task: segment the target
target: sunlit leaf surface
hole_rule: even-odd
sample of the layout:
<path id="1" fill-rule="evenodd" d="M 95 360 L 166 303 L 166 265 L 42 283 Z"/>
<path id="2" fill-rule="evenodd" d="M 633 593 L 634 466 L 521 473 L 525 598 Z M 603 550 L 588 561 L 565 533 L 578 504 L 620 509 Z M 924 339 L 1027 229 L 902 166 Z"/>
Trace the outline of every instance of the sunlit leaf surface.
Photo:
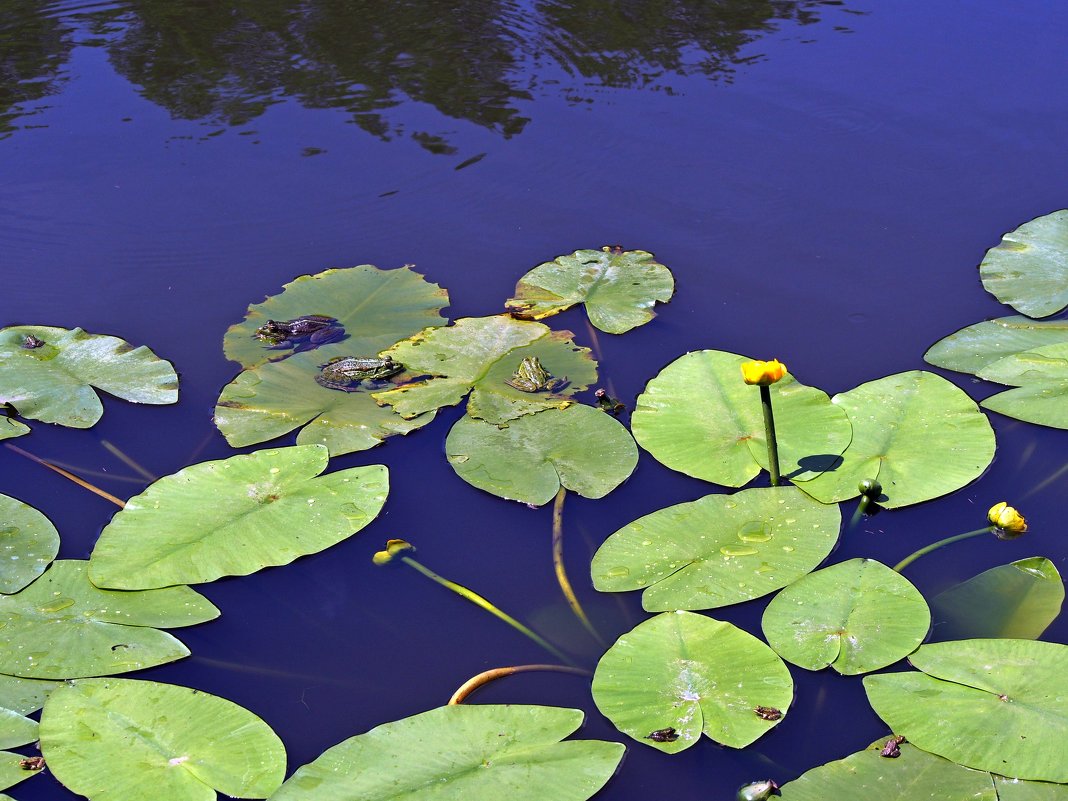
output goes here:
<path id="1" fill-rule="evenodd" d="M 19 763 L 24 758 L 22 754 L 0 751 L 0 790 L 6 789 L 36 775 L 40 771 L 24 770 Z M 0 794 L 0 801 L 15 801 L 9 796 Z"/>
<path id="2" fill-rule="evenodd" d="M 928 350 L 924 358 L 930 364 L 952 370 L 975 374 L 991 363 L 1010 355 L 1068 341 L 1068 320 L 1037 321 L 1021 316 L 1015 315 L 978 323 L 968 326 L 941 340 Z"/>
<path id="3" fill-rule="evenodd" d="M 1068 210 L 1060 210 L 1029 221 L 1003 236 L 1000 244 L 988 251 L 979 267 L 983 286 L 1000 301 L 1031 317 L 1046 317 L 1068 307 Z"/>
<path id="4" fill-rule="evenodd" d="M 13 748 L 36 741 L 38 737 L 38 723 L 10 709 L 0 707 L 0 748 Z"/>
<path id="5" fill-rule="evenodd" d="M 130 500 L 104 529 L 90 558 L 90 579 L 99 586 L 117 589 L 141 589 L 211 581 L 225 575 L 246 575 L 268 566 L 287 564 L 298 557 L 326 549 L 363 528 L 378 515 L 388 492 L 388 471 L 381 464 L 321 474 L 329 462 L 327 449 L 320 445 L 306 445 L 258 452 L 194 465 L 159 480 Z"/>
<path id="6" fill-rule="evenodd" d="M 0 707 L 10 709 L 23 715 L 31 714 L 41 708 L 48 693 L 58 685 L 57 681 L 24 678 L 0 673 Z"/>
<path id="7" fill-rule="evenodd" d="M 595 588 L 606 593 L 643 589 L 643 607 L 651 611 L 714 608 L 757 598 L 785 586 L 814 569 L 830 553 L 838 537 L 841 519 L 838 506 L 820 504 L 793 487 L 747 489 L 730 496 L 717 494 L 662 509 L 634 521 L 610 536 L 595 554 L 591 569 Z"/>
<path id="8" fill-rule="evenodd" d="M 602 250 L 580 250 L 540 265 L 523 276 L 517 284 L 514 297 L 506 302 L 506 308 L 526 318 L 541 319 L 554 315 L 578 303 L 584 303 L 591 323 L 597 328 L 608 333 L 620 334 L 646 323 L 656 315 L 652 308 L 657 301 L 666 303 L 674 292 L 674 281 L 668 268 L 656 262 L 652 254 L 642 251 L 614 252 L 606 247 Z"/>
<path id="9" fill-rule="evenodd" d="M 758 639 L 731 624 L 689 612 L 681 611 L 661 614 L 642 623 L 618 639 L 599 661 L 593 681 L 593 696 L 598 709 L 622 731 L 642 743 L 672 754 L 695 745 L 703 732 L 718 743 L 741 749 L 778 724 L 793 699 L 793 683 L 787 666 L 770 648 Z"/>
<path id="10" fill-rule="evenodd" d="M 984 408 L 1023 421 L 1056 428 L 1068 429 L 1068 380 L 1054 382 L 1030 384 L 1010 389 L 987 398 L 981 403 Z"/>
<path id="11" fill-rule="evenodd" d="M 30 431 L 29 427 L 18 421 L 5 416 L 0 415 L 0 440 L 12 438 L 24 435 Z"/>
<path id="12" fill-rule="evenodd" d="M 0 494 L 0 593 L 13 593 L 21 589 L 42 573 L 58 552 L 60 539 L 57 531 L 48 518 L 34 508 L 11 497 Z"/>

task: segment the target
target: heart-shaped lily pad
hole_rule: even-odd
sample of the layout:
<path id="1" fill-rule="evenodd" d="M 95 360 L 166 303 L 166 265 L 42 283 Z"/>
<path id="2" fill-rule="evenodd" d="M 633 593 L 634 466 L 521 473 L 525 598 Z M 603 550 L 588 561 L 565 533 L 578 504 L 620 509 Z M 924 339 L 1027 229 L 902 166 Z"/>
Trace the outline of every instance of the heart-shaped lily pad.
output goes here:
<path id="1" fill-rule="evenodd" d="M 744 383 L 740 367 L 748 358 L 724 351 L 706 350 L 685 354 L 662 370 L 639 397 L 631 420 L 635 439 L 660 462 L 685 474 L 727 486 L 742 487 L 767 466 L 767 448 L 759 388 Z M 851 432 L 848 418 L 822 391 L 803 385 L 788 375 L 770 387 L 775 418 L 781 475 L 793 481 L 811 479 L 832 466 L 850 442 Z"/>
<path id="2" fill-rule="evenodd" d="M 1002 237 L 1002 243 L 988 251 L 980 266 L 980 274 L 984 288 L 1002 302 L 1031 317 L 1045 317 L 1062 310 L 1068 305 L 1068 208 L 1030 220 Z"/>
<path id="3" fill-rule="evenodd" d="M 10 709 L 0 707 L 0 748 L 12 748 L 36 741 L 38 737 L 38 723 Z"/>
<path id="4" fill-rule="evenodd" d="M 392 801 L 470 801 L 474 799 L 509 799 L 513 801 L 584 801 L 596 793 L 612 775 L 624 754 L 622 744 L 580 740 L 560 741 L 580 727 L 583 716 L 581 710 L 536 706 L 504 705 L 467 706 L 455 705 L 438 708 L 379 726 L 330 748 L 313 762 L 302 767 L 272 797 L 272 801 L 332 801 L 336 799 L 388 799 Z"/>
<path id="5" fill-rule="evenodd" d="M 246 575 L 268 566 L 282 565 L 335 544 L 363 528 L 377 516 L 388 493 L 388 472 L 380 465 L 353 468 L 320 476 L 329 461 L 326 446 L 306 445 L 257 452 L 191 466 L 159 480 L 127 502 L 104 529 L 90 558 L 90 577 L 96 585 L 116 589 L 143 589 L 212 581 L 225 575 Z"/>
<path id="6" fill-rule="evenodd" d="M 961 488 L 983 473 L 994 457 L 995 436 L 988 420 L 968 395 L 950 382 L 928 371 L 910 371 L 872 381 L 834 397 L 833 403 L 846 411 L 853 426 L 853 440 L 842 455 L 843 463 L 811 480 L 797 483 L 800 489 L 827 504 L 858 496 L 858 483 L 865 478 L 879 481 L 886 497 L 878 500 L 883 507 L 896 508 L 935 498 Z"/>
<path id="7" fill-rule="evenodd" d="M 770 648 L 758 639 L 731 624 L 686 611 L 664 613 L 642 623 L 619 638 L 602 657 L 595 672 L 592 689 L 596 707 L 622 731 L 638 741 L 671 754 L 693 746 L 703 733 L 718 742 L 738 749 L 750 744 L 778 723 L 793 699 L 793 683 L 788 668 Z"/>
<path id="8" fill-rule="evenodd" d="M 730 496 L 718 494 L 659 510 L 634 521 L 610 536 L 595 554 L 591 569 L 595 588 L 606 593 L 643 589 L 643 608 L 653 611 L 714 608 L 757 598 L 781 588 L 813 570 L 830 553 L 838 538 L 841 516 L 837 506 L 820 504 L 791 486 L 747 489 Z"/>
<path id="9" fill-rule="evenodd" d="M 227 700 L 192 688 L 128 679 L 84 679 L 64 685 L 53 692 L 46 703 L 40 723 L 41 748 L 51 772 L 67 788 L 94 801 L 214 801 L 217 792 L 240 798 L 265 798 L 279 787 L 284 776 L 286 758 L 283 744 L 267 724 L 251 712 Z"/>
<path id="10" fill-rule="evenodd" d="M 1068 342 L 1068 320 L 1037 321 L 1021 316 L 1015 315 L 977 323 L 966 327 L 941 340 L 929 349 L 923 358 L 932 365 L 956 371 L 977 374 L 986 366 L 1007 356 L 1055 344 Z"/>
<path id="11" fill-rule="evenodd" d="M 407 267 L 382 270 L 369 264 L 350 268 L 327 270 L 315 275 L 304 275 L 285 285 L 281 293 L 249 307 L 244 320 L 228 329 L 224 337 L 223 347 L 225 356 L 247 368 L 269 361 L 284 359 L 300 348 L 274 346 L 256 337 L 256 331 L 270 319 L 284 322 L 311 315 L 319 315 L 335 319 L 344 330 L 343 338 L 315 348 L 315 353 L 321 364 L 334 356 L 372 356 L 427 327 L 443 325 L 446 321 L 438 312 L 448 305 L 448 292 Z"/>
<path id="12" fill-rule="evenodd" d="M 550 410 L 516 419 L 503 428 L 464 415 L 451 429 L 446 441 L 446 457 L 458 475 L 470 484 L 500 497 L 540 506 L 551 500 L 562 486 L 587 498 L 600 498 L 612 491 L 630 475 L 637 463 L 637 448 L 626 428 L 607 413 L 576 403 L 566 409 Z"/>
<path id="13" fill-rule="evenodd" d="M 79 328 L 72 329 L 38 326 L 15 326 L 0 330 L 0 403 L 10 403 L 21 417 L 78 428 L 90 428 L 101 418 L 104 409 L 93 387 L 135 403 L 162 404 L 176 403 L 178 396 L 178 378 L 171 364 L 159 358 L 145 346 L 135 347 L 116 337 L 88 333 Z"/>
<path id="14" fill-rule="evenodd" d="M 58 533 L 48 518 L 34 508 L 12 497 L 0 494 L 0 593 L 13 593 L 23 588 L 40 575 L 57 554 L 60 542 Z"/>
<path id="15" fill-rule="evenodd" d="M 571 395 L 586 388 L 596 380 L 596 366 L 588 349 L 577 347 L 571 340 L 571 332 L 554 332 L 545 325 L 499 315 L 485 318 L 463 318 L 446 328 L 430 329 L 389 349 L 385 355 L 403 364 L 413 374 L 426 374 L 433 377 L 373 395 L 378 402 L 390 405 L 404 417 L 412 417 L 436 409 L 457 404 L 470 392 L 467 411 L 470 416 L 498 424 L 547 409 L 567 407 Z M 512 385 L 525 360 L 536 358 L 549 376 L 545 387 L 525 391 Z"/>
<path id="16" fill-rule="evenodd" d="M 591 323 L 597 328 L 608 333 L 620 334 L 646 323 L 656 315 L 652 308 L 656 302 L 668 302 L 674 291 L 674 279 L 667 267 L 655 261 L 652 254 L 644 251 L 624 251 L 605 247 L 601 250 L 580 250 L 540 265 L 523 276 L 517 284 L 514 297 L 506 302 L 506 307 L 518 316 L 539 320 L 559 313 L 579 303 L 584 303 Z"/>
<path id="17" fill-rule="evenodd" d="M 812 573 L 787 587 L 769 603 L 762 620 L 762 628 L 769 643 L 783 659 L 809 670 L 818 670 L 828 666 L 845 676 L 864 673 L 889 665 L 913 652 L 923 640 L 930 627 L 931 615 L 922 595 L 907 579 L 879 562 L 866 559 L 853 559 Z"/>
<path id="18" fill-rule="evenodd" d="M 920 748 L 966 766 L 1016 778 L 1068 783 L 1068 761 L 1064 757 L 1068 733 L 1068 646 L 1040 641 L 1008 639 L 976 639 L 924 645 L 909 660 L 919 671 L 868 676 L 863 679 L 868 698 L 876 713 L 895 731 Z"/>
<path id="19" fill-rule="evenodd" d="M 197 624 L 217 617 L 219 612 L 211 603 L 187 586 L 140 592 L 117 592 L 99 589 L 86 578 L 87 562 L 73 560 L 59 560 L 37 580 L 17 594 L 0 597 L 0 673 L 35 678 L 60 679 L 127 672 L 173 661 L 190 654 L 182 643 L 154 626 L 172 628 Z"/>

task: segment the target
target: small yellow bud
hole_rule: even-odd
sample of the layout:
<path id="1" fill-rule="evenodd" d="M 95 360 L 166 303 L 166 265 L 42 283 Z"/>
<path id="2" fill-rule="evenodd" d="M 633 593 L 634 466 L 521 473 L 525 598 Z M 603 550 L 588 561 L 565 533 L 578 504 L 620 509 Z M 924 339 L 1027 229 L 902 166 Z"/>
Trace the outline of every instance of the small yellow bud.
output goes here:
<path id="1" fill-rule="evenodd" d="M 387 541 L 385 550 L 377 551 L 372 558 L 374 564 L 379 566 L 387 564 L 392 561 L 397 554 L 409 550 L 414 550 L 414 546 L 402 539 L 391 539 Z"/>
<path id="2" fill-rule="evenodd" d="M 786 366 L 777 360 L 765 361 L 756 360 L 743 363 L 741 367 L 743 378 L 746 384 L 766 386 L 778 382 L 786 373 Z"/>
<path id="3" fill-rule="evenodd" d="M 1021 535 L 1027 531 L 1027 524 L 1025 519 L 1015 508 L 1008 506 L 1006 502 L 1000 502 L 992 507 L 988 513 L 988 520 L 994 528 L 997 536 L 1002 539 L 1012 539 Z"/>

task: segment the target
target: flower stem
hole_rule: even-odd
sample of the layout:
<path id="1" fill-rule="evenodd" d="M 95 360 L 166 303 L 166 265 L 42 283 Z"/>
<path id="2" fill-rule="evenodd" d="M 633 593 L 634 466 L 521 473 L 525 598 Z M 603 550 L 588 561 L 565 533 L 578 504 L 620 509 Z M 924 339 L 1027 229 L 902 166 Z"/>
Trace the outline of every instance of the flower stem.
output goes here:
<path id="1" fill-rule="evenodd" d="M 918 550 L 908 556 L 893 567 L 893 570 L 899 573 L 906 567 L 919 558 L 944 546 L 966 539 L 990 533 L 992 528 L 988 526 L 983 528 L 946 538 L 933 543 Z"/>
<path id="2" fill-rule="evenodd" d="M 567 492 L 562 485 L 555 498 L 553 512 L 552 557 L 558 583 L 572 611 L 585 628 L 603 648 L 606 644 L 585 613 L 567 577 L 563 560 L 563 507 Z"/>
<path id="3" fill-rule="evenodd" d="M 772 486 L 778 486 L 780 482 L 780 476 L 775 427 L 771 399 L 770 386 L 760 384 L 759 388 L 767 441 L 770 482 Z"/>
<path id="4" fill-rule="evenodd" d="M 591 675 L 589 671 L 584 669 L 575 667 L 549 664 L 531 664 L 496 668 L 485 671 L 467 680 L 453 695 L 447 705 L 457 705 L 462 703 L 469 695 L 482 686 L 496 679 L 522 672 L 543 671 L 561 672 L 587 676 Z"/>
<path id="5" fill-rule="evenodd" d="M 457 583 L 444 578 L 429 569 L 411 557 L 401 556 L 401 561 L 410 566 L 425 576 L 492 614 L 532 640 L 554 656 L 570 665 L 575 663 L 558 649 L 532 630 L 497 607 L 484 597 Z"/>
<path id="6" fill-rule="evenodd" d="M 117 505 L 120 509 L 125 507 L 124 501 L 69 472 L 15 445 L 8 443 L 7 448 L 57 473 L 80 486 Z"/>

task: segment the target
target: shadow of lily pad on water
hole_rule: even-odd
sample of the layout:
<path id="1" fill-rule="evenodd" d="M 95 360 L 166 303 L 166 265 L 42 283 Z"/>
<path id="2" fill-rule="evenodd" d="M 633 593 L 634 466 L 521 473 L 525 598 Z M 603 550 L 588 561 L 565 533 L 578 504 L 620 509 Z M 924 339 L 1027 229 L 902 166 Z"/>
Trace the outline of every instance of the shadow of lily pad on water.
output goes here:
<path id="1" fill-rule="evenodd" d="M 59 534 L 49 519 L 36 509 L 12 497 L 0 494 L 0 594 L 9 594 L 19 591 L 44 572 L 47 566 L 57 555 L 60 542 Z"/>
<path id="2" fill-rule="evenodd" d="M 1053 212 L 1033 219 L 1004 235 L 1000 244 L 988 251 L 980 266 L 980 275 L 984 288 L 1002 302 L 1031 317 L 1046 317 L 1068 307 L 1068 209 Z"/>
<path id="3" fill-rule="evenodd" d="M 512 801 L 585 801 L 599 791 L 614 773 L 625 751 L 621 744 L 594 740 L 562 740 L 580 727 L 584 714 L 578 709 L 519 705 L 451 705 L 381 725 L 330 748 L 310 764 L 300 767 L 270 799 L 274 801 L 327 801 L 344 798 L 389 799 L 393 801 L 421 801 L 431 796 L 437 801 L 470 801 L 474 799 L 508 799 Z"/>

